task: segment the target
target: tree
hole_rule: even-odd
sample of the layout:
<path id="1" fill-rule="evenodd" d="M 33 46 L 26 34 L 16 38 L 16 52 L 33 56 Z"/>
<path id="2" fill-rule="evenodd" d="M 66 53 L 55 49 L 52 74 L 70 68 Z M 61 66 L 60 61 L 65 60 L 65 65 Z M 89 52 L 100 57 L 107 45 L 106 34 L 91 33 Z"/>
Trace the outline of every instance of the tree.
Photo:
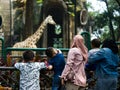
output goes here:
<path id="1" fill-rule="evenodd" d="M 118 4 L 120 8 L 120 1 L 118 0 L 115 1 L 118 3 Z"/>
<path id="2" fill-rule="evenodd" d="M 15 42 L 21 41 L 33 33 L 36 28 L 38 28 L 39 21 L 40 19 L 39 20 L 40 16 L 39 18 L 40 14 L 40 10 L 43 0 L 14 0 L 12 1 L 13 5 L 13 9 L 15 13 L 13 19 L 14 17 L 13 23 L 14 23 L 13 27 L 14 31 L 14 36 L 16 36 L 16 35 L 20 38 Z"/>
<path id="3" fill-rule="evenodd" d="M 107 10 L 106 10 L 103 12 L 102 13 L 98 12 L 93 12 L 98 14 L 90 14 L 90 16 L 94 18 L 94 22 L 95 22 L 93 29 L 93 32 L 96 31 L 97 28 L 97 31 L 102 30 L 104 33 L 101 34 L 102 33 L 98 33 L 102 35 L 101 36 L 102 39 L 109 38 L 111 38 L 111 35 L 113 39 L 118 40 L 120 37 L 120 22 L 119 24 L 120 20 L 120 9 L 119 2 L 117 2 L 118 0 L 98 0 L 100 1 L 104 2 L 103 1 L 106 3 Z M 105 27 L 110 27 L 108 28 Z"/>
<path id="4" fill-rule="evenodd" d="M 109 20 L 108 18 L 109 22 L 109 25 L 110 33 L 112 36 L 113 40 L 115 40 L 115 38 L 113 26 L 112 24 L 113 14 L 110 10 L 108 6 L 108 4 L 107 0 L 104 0 L 105 4 L 106 2 L 108 16 Z"/>
<path id="5" fill-rule="evenodd" d="M 26 17 L 25 20 L 25 28 L 23 32 L 23 39 L 25 39 L 32 34 L 33 28 L 33 8 L 34 10 L 33 6 L 34 8 L 33 4 L 34 0 L 27 0 L 26 3 L 26 8 L 25 12 L 26 10 L 25 17 Z"/>

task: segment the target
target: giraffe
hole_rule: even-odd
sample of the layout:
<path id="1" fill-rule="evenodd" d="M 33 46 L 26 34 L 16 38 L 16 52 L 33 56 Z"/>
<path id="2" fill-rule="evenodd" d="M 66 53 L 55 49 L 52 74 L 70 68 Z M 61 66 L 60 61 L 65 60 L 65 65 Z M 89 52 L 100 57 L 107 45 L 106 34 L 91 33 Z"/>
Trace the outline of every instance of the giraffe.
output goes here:
<path id="1" fill-rule="evenodd" d="M 37 48 L 36 44 L 41 37 L 41 36 L 46 27 L 47 27 L 48 22 L 49 24 L 53 24 L 54 25 L 56 24 L 51 15 L 49 15 L 45 19 L 35 33 L 27 38 L 23 41 L 15 43 L 12 48 Z M 12 55 L 14 55 L 14 56 L 21 56 L 22 55 L 22 53 L 20 53 L 20 51 L 12 51 Z M 19 52 L 19 53 L 18 53 Z"/>

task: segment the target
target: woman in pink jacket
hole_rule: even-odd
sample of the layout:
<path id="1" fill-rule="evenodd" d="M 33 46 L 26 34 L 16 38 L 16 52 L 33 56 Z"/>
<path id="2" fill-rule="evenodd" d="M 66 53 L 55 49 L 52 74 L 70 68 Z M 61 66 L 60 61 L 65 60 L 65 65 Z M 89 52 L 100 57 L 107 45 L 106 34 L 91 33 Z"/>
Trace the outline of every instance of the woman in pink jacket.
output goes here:
<path id="1" fill-rule="evenodd" d="M 87 61 L 88 57 L 88 50 L 84 44 L 84 38 L 80 35 L 76 35 L 73 40 L 73 42 L 71 48 L 68 53 L 67 60 L 66 64 L 61 76 L 60 76 L 62 80 L 60 81 L 62 81 L 62 85 L 64 85 L 64 81 L 66 81 L 66 85 L 64 86 L 66 86 L 66 90 L 85 90 L 86 84 L 86 78 L 85 69 L 85 65 Z"/>

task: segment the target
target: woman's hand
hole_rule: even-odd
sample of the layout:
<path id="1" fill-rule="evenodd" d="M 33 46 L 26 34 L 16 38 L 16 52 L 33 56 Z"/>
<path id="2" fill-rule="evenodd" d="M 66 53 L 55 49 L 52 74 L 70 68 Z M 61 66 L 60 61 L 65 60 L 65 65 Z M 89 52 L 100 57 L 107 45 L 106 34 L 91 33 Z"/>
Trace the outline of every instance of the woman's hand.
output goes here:
<path id="1" fill-rule="evenodd" d="M 60 76 L 59 76 L 61 80 L 61 85 L 65 85 L 65 81 L 64 78 L 63 78 Z"/>
<path id="2" fill-rule="evenodd" d="M 65 85 L 65 82 L 63 78 L 61 80 L 61 84 L 64 85 Z"/>

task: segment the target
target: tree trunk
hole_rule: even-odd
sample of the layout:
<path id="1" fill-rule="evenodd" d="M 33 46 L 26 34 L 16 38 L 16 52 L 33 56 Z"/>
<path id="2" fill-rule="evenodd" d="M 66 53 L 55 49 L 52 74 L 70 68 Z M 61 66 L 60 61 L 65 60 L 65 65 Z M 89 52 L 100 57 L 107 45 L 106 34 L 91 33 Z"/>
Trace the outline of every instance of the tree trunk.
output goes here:
<path id="1" fill-rule="evenodd" d="M 23 41 L 25 39 L 33 33 L 33 1 L 35 0 L 27 0 L 26 3 L 26 8 L 25 21 L 25 27 L 23 33 Z"/>
<path id="2" fill-rule="evenodd" d="M 107 8 L 108 13 L 109 23 L 110 32 L 112 36 L 113 40 L 115 40 L 114 29 L 113 30 L 112 19 L 113 15 L 111 11 L 109 9 L 107 0 L 105 0 L 105 1 Z"/>
<path id="3" fill-rule="evenodd" d="M 120 8 L 120 1 L 118 0 L 115 1 L 118 3 L 118 4 Z"/>

